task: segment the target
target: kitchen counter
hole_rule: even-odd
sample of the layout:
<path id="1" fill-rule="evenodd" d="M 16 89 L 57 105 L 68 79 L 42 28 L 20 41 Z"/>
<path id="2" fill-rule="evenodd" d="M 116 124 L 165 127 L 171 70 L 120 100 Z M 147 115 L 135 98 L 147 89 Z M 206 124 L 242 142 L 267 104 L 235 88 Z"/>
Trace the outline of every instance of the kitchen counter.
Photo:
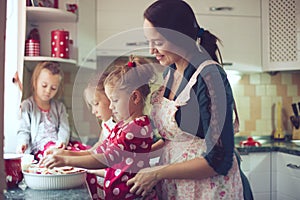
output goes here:
<path id="1" fill-rule="evenodd" d="M 41 200 L 47 199 L 48 200 L 56 199 L 63 200 L 79 200 L 77 199 L 84 200 L 91 200 L 91 198 L 89 194 L 89 191 L 86 185 L 82 185 L 81 187 L 71 189 L 57 190 L 35 190 L 28 188 L 24 190 L 23 190 L 19 188 L 10 189 L 4 192 L 4 195 L 5 199 L 32 200 L 36 199 Z"/>
<path id="2" fill-rule="evenodd" d="M 289 137 L 283 140 L 275 140 L 269 136 L 253 136 L 253 139 L 261 143 L 261 144 L 262 145 L 257 147 L 253 146 L 242 147 L 239 145 L 241 141 L 247 140 L 247 137 L 239 136 L 235 136 L 235 145 L 238 151 L 242 154 L 247 154 L 253 152 L 281 152 L 295 155 L 300 156 L 300 141 L 299 143 L 295 143 L 294 141 L 289 139 Z"/>

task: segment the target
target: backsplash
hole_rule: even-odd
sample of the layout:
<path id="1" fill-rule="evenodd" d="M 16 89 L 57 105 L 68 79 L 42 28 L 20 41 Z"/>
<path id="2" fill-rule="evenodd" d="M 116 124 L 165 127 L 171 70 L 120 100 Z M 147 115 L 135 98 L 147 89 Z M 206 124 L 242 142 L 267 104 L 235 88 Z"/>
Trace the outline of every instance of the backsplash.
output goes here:
<path id="1" fill-rule="evenodd" d="M 292 134 L 292 126 L 289 118 L 293 113 L 291 105 L 293 103 L 300 102 L 300 71 L 296 72 L 279 72 L 274 75 L 270 75 L 269 73 L 262 73 L 246 74 L 242 75 L 240 80 L 236 83 L 231 83 L 237 106 L 240 120 L 240 132 L 236 135 L 245 136 L 271 136 L 277 125 L 276 118 L 276 104 L 281 101 L 282 105 L 282 129 L 285 134 Z M 71 128 L 73 132 L 73 136 L 78 137 L 78 132 L 81 139 L 85 140 L 88 137 L 97 137 L 99 133 L 99 126 L 95 118 L 87 108 L 82 95 L 78 94 L 78 97 L 72 97 L 73 85 L 74 81 L 76 78 L 76 73 L 72 72 L 65 72 L 65 91 L 63 100 L 67 107 L 69 114 Z M 75 104 L 76 108 L 72 108 L 72 98 L 78 98 L 80 103 Z M 86 87 L 89 77 L 85 77 L 87 81 L 82 83 L 82 87 Z M 76 109 L 77 112 L 73 115 L 72 110 Z"/>
<path id="2" fill-rule="evenodd" d="M 240 132 L 236 135 L 245 136 L 268 136 L 273 134 L 277 126 L 277 111 L 276 106 L 279 101 L 282 105 L 282 129 L 285 134 L 292 134 L 292 126 L 289 118 L 293 113 L 291 105 L 293 103 L 300 102 L 300 71 L 296 72 L 279 72 L 272 75 L 268 73 L 246 74 L 242 75 L 240 80 L 232 85 L 233 92 L 236 100 L 240 121 Z"/>

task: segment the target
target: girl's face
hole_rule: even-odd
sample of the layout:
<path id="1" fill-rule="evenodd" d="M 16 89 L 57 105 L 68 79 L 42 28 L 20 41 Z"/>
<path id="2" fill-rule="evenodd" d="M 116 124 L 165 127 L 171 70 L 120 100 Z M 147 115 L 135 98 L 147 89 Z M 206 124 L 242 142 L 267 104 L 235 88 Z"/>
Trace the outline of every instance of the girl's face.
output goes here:
<path id="1" fill-rule="evenodd" d="M 119 90 L 114 88 L 110 86 L 105 86 L 105 92 L 110 101 L 110 105 L 109 107 L 112 111 L 113 115 L 116 119 L 117 121 L 129 119 L 129 118 L 132 114 L 132 111 L 128 108 L 130 108 L 130 94 L 125 90 Z"/>
<path id="2" fill-rule="evenodd" d="M 88 89 L 88 99 L 90 99 L 88 103 L 91 105 L 91 110 L 93 115 L 94 114 L 98 120 L 106 121 L 110 119 L 112 115 L 112 111 L 109 108 L 110 102 L 106 95 L 105 95 L 104 91 L 99 91 L 90 89 L 89 91 Z"/>
<path id="3" fill-rule="evenodd" d="M 60 84 L 61 80 L 61 76 L 58 74 L 53 75 L 48 69 L 42 69 L 37 79 L 35 91 L 35 96 L 38 101 L 42 103 L 49 103 L 50 100 L 57 94 Z"/>
<path id="4" fill-rule="evenodd" d="M 154 55 L 161 65 L 166 66 L 168 66 L 179 61 L 182 58 L 176 54 L 171 52 L 170 50 L 173 50 L 177 48 L 177 47 L 170 42 L 157 31 L 152 24 L 152 23 L 146 19 L 145 18 L 143 28 L 144 26 L 144 32 L 145 36 L 149 42 L 150 52 L 153 56 Z"/>

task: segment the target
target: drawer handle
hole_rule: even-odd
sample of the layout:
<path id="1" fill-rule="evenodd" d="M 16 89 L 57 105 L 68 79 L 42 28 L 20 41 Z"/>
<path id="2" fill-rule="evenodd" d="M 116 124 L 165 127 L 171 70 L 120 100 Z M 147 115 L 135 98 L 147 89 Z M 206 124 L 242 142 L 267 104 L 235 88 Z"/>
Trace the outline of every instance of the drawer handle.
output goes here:
<path id="1" fill-rule="evenodd" d="M 233 10 L 233 7 L 210 7 L 209 10 L 212 11 L 229 11 Z"/>
<path id="2" fill-rule="evenodd" d="M 300 165 L 297 165 L 295 164 L 290 163 L 286 165 L 288 167 L 294 169 L 300 169 Z"/>

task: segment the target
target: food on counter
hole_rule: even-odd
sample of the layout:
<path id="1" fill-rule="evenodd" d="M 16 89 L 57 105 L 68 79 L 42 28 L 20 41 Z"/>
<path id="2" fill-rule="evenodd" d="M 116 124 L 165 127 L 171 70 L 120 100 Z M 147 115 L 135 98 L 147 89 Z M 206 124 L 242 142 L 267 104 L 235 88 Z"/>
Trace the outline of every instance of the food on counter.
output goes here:
<path id="1" fill-rule="evenodd" d="M 43 166 L 36 164 L 31 164 L 24 172 L 36 174 L 51 174 L 55 175 L 68 174 L 72 174 L 76 173 L 85 172 L 86 170 L 81 168 L 77 168 L 68 166 L 62 167 L 55 167 L 52 169 L 47 168 Z"/>

